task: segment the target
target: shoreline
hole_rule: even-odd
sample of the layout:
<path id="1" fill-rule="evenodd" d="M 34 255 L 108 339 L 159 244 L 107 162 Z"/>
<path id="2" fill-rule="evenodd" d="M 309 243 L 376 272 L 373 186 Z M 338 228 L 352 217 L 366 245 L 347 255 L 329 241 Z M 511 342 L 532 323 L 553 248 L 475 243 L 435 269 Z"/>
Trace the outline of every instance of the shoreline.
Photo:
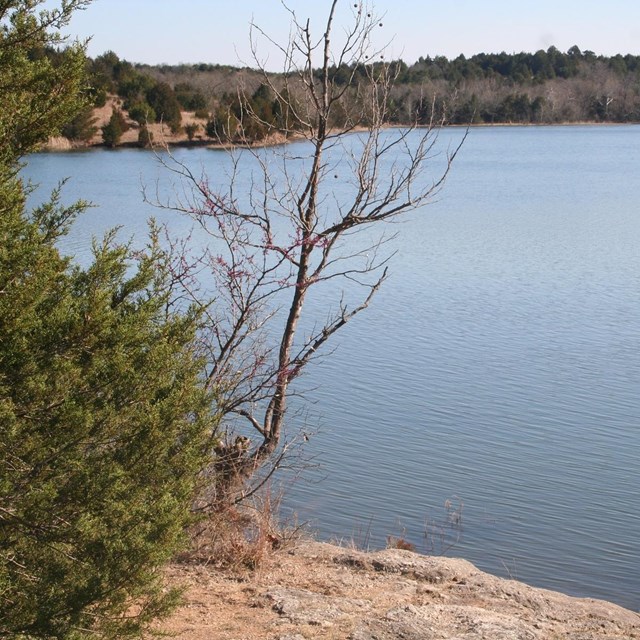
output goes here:
<path id="1" fill-rule="evenodd" d="M 640 639 L 640 614 L 603 600 L 574 597 L 485 573 L 466 560 L 455 558 L 423 555 L 410 551 L 394 549 L 368 552 L 307 540 L 299 540 L 265 552 L 259 565 L 252 570 L 242 566 L 218 567 L 214 561 L 171 564 L 165 575 L 168 583 L 185 588 L 184 603 L 158 628 L 181 640 L 260 640 L 267 638 L 282 640 L 326 640 L 330 638 L 349 638 L 353 640 L 426 640 L 437 637 L 441 640 L 549 640 L 553 638 L 579 638 L 583 640 L 623 640 Z"/>
<path id="2" fill-rule="evenodd" d="M 60 137 L 51 138 L 38 152 L 45 152 L 49 153 L 87 151 L 101 149 L 117 151 L 119 149 L 161 150 L 167 148 L 207 148 L 213 150 L 246 149 L 274 147 L 302 141 L 306 139 L 303 135 L 295 135 L 288 138 L 277 132 L 271 137 L 255 143 L 217 143 L 212 139 L 206 139 L 201 136 L 191 140 L 182 135 L 163 137 L 161 142 L 146 146 L 142 146 L 135 140 L 126 140 L 113 147 L 108 147 L 100 140 L 94 140 L 90 142 L 79 142 Z M 509 122 L 458 124 L 448 124 L 436 127 L 433 129 L 466 129 L 470 130 L 484 128 L 544 128 L 581 127 L 614 127 L 639 126 L 640 122 L 619 122 L 570 121 L 554 123 L 515 123 Z M 367 127 L 359 127 L 343 132 L 347 135 L 369 131 Z M 399 129 L 408 128 L 413 125 L 392 124 L 381 128 L 386 129 Z M 429 129 L 429 125 L 414 125 L 415 130 Z"/>

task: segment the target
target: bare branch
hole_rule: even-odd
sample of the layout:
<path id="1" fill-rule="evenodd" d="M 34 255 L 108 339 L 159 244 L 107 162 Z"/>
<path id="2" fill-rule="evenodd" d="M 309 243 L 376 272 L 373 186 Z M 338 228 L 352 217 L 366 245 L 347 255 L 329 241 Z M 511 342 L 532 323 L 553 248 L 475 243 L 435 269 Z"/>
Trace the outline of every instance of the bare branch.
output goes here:
<path id="1" fill-rule="evenodd" d="M 179 201 L 162 205 L 192 217 L 195 226 L 208 240 L 208 246 L 194 257 L 188 244 L 173 239 L 176 298 L 200 303 L 205 321 L 201 333 L 202 348 L 209 363 L 205 381 L 217 397 L 219 413 L 227 420 L 228 443 L 218 445 L 214 464 L 242 499 L 257 488 L 241 482 L 256 477 L 259 485 L 275 471 L 287 450 L 283 435 L 287 422 L 287 400 L 297 391 L 292 384 L 344 326 L 367 307 L 387 277 L 388 263 L 386 225 L 429 202 L 439 191 L 466 136 L 449 153 L 438 150 L 438 122 L 425 127 L 388 128 L 391 91 L 399 68 L 381 61 L 384 52 L 373 45 L 380 19 L 362 2 L 357 2 L 350 23 L 339 37 L 334 37 L 338 1 L 331 0 L 321 37 L 314 37 L 312 25 L 284 4 L 291 21 L 290 40 L 279 44 L 256 24 L 251 25 L 251 51 L 264 80 L 257 99 L 240 91 L 236 138 L 245 148 L 241 154 L 232 151 L 227 185 L 221 190 L 168 155 L 167 166 L 192 188 Z M 305 142 L 269 148 L 250 145 L 252 125 L 269 132 L 277 126 L 263 107 L 267 98 L 281 111 L 280 132 L 287 136 L 302 136 Z M 268 73 L 258 53 L 261 39 L 274 47 L 284 59 L 283 76 Z M 334 296 L 335 312 L 323 321 L 314 317 L 306 300 L 319 292 Z M 364 287 L 360 302 L 348 304 L 345 288 Z M 381 230 L 377 237 L 361 231 L 374 225 Z M 238 435 L 248 428 L 256 441 Z M 262 466 L 271 461 L 267 474 Z"/>

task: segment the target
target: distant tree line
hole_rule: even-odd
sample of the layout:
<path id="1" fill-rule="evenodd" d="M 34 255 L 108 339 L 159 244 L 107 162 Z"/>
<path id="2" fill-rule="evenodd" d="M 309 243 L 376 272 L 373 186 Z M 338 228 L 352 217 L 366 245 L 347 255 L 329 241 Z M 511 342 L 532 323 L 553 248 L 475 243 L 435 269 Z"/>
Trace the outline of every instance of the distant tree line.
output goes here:
<path id="1" fill-rule="evenodd" d="M 497 54 L 480 53 L 468 58 L 461 55 L 451 61 L 442 56 L 421 58 L 410 67 L 400 60 L 389 64 L 396 76 L 390 119 L 396 123 L 408 122 L 414 117 L 423 124 L 435 118 L 451 124 L 509 123 L 614 122 L 640 122 L 640 55 L 598 56 L 591 51 L 581 51 L 576 45 L 564 53 L 553 47 L 533 53 Z M 354 70 L 343 67 L 334 70 L 338 80 L 350 77 Z M 363 65 L 355 76 L 365 78 L 371 70 Z M 380 66 L 388 63 L 378 62 L 370 66 Z"/>
<path id="2" fill-rule="evenodd" d="M 365 98 L 361 90 L 377 74 L 384 73 L 395 78 L 394 87 L 389 96 L 386 118 L 389 124 L 427 124 L 435 121 L 447 124 L 547 124 L 571 122 L 640 122 L 640 56 L 631 55 L 601 56 L 574 46 L 564 53 L 553 47 L 533 53 L 481 53 L 467 58 L 463 54 L 451 60 L 443 56 L 423 57 L 410 66 L 401 60 L 388 62 L 381 60 L 367 64 L 334 66 L 331 70 L 332 81 L 345 88 L 340 115 L 335 115 L 332 126 L 341 127 L 367 123 L 354 123 L 348 114 L 357 113 L 362 117 Z M 291 95 L 284 100 L 272 92 L 256 70 L 209 64 L 168 66 L 134 65 L 109 52 L 88 61 L 91 105 L 65 126 L 63 134 L 72 139 L 88 140 L 96 133 L 91 107 L 104 105 L 108 94 L 117 95 L 130 119 L 139 123 L 141 143 L 149 143 L 146 123 L 163 122 L 175 133 L 181 130 L 181 111 L 194 112 L 208 138 L 225 142 L 258 141 L 278 131 L 290 134 L 300 125 L 291 109 L 283 111 L 282 105 L 290 103 Z M 123 119 L 117 114 L 102 133 L 105 144 L 113 146 L 118 142 Z M 200 126 L 191 124 L 183 129 L 192 140 Z M 273 74 L 271 85 L 278 86 L 279 75 Z"/>

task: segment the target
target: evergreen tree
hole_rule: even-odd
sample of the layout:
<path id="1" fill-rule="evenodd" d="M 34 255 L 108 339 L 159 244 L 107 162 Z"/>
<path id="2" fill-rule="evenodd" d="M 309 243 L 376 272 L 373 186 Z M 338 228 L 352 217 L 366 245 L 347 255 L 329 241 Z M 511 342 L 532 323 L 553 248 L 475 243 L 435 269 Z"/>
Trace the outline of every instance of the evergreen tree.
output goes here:
<path id="1" fill-rule="evenodd" d="M 181 115 L 180 106 L 175 93 L 171 87 L 166 83 L 158 83 L 148 90 L 146 94 L 147 102 L 153 109 L 156 115 L 156 121 L 167 123 L 173 132 L 179 131 L 181 121 Z"/>
<path id="2" fill-rule="evenodd" d="M 143 148 L 148 148 L 152 147 L 153 143 L 153 133 L 149 130 L 147 126 L 143 124 L 140 128 L 138 136 L 138 145 Z"/>
<path id="3" fill-rule="evenodd" d="M 189 141 L 193 141 L 194 138 L 200 126 L 198 123 L 190 123 L 184 126 L 184 128 L 185 132 L 187 135 Z"/>
<path id="4" fill-rule="evenodd" d="M 145 125 L 156 121 L 156 114 L 152 107 L 142 100 L 130 106 L 128 110 L 130 118 L 136 121 L 141 125 Z"/>
<path id="5" fill-rule="evenodd" d="M 128 130 L 128 126 L 124 117 L 120 110 L 114 109 L 108 123 L 102 127 L 102 135 L 105 145 L 112 148 L 118 145 L 124 132 Z"/>
<path id="6" fill-rule="evenodd" d="M 221 142 L 228 142 L 235 139 L 240 125 L 240 120 L 235 114 L 232 108 L 227 105 L 219 105 L 213 112 L 210 119 L 205 126 L 205 131 L 207 136 Z"/>
<path id="7" fill-rule="evenodd" d="M 20 159 L 82 110 L 79 90 L 84 83 L 82 48 L 74 45 L 54 68 L 47 57 L 29 58 L 31 49 L 61 43 L 52 30 L 65 25 L 72 11 L 86 3 L 79 0 L 64 1 L 61 11 L 36 13 L 37 0 L 11 0 L 4 3 L 4 21 L 0 29 L 0 185 L 0 563 L 0 637 L 76 639 L 139 636 L 147 623 L 166 612 L 177 596 L 162 589 L 160 568 L 183 543 L 197 476 L 205 456 L 205 426 L 210 438 L 209 402 L 199 382 L 200 364 L 194 341 L 196 317 L 191 311 L 172 312 L 168 263 L 153 233 L 147 250 L 133 256 L 129 247 L 116 244 L 113 234 L 94 246 L 92 264 L 84 270 L 61 255 L 55 243 L 85 206 L 60 207 L 58 190 L 50 202 L 33 211 L 27 210 L 23 185 L 18 176 Z"/>
<path id="8" fill-rule="evenodd" d="M 87 106 L 81 111 L 69 122 L 62 127 L 62 135 L 71 140 L 89 142 L 97 132 L 96 122 L 96 118 L 93 114 L 93 107 Z"/>
<path id="9" fill-rule="evenodd" d="M 42 0 L 7 0 L 2 3 L 0 30 L 0 167 L 4 169 L 17 167 L 17 158 L 31 151 L 52 135 L 58 135 L 63 125 L 77 115 L 81 105 L 79 97 L 85 80 L 85 59 L 82 47 L 78 44 L 67 47 L 55 62 L 50 56 L 32 56 L 33 51 L 59 45 L 60 39 L 50 28 L 60 26 L 74 9 L 87 4 L 87 0 L 66 0 L 63 10 L 47 11 L 38 16 L 35 10 Z"/>

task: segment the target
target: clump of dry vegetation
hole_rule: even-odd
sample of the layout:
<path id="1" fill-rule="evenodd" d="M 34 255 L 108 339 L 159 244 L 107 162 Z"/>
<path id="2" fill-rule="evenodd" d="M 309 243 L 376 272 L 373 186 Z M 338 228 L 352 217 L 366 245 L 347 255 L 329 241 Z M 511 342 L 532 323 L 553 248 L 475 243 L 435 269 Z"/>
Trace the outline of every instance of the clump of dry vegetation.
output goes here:
<path id="1" fill-rule="evenodd" d="M 190 530 L 191 544 L 189 550 L 180 555 L 178 560 L 182 562 L 196 563 L 212 567 L 236 570 L 246 569 L 257 570 L 271 559 L 275 551 L 285 549 L 301 538 L 303 529 L 294 522 L 287 522 L 281 519 L 279 511 L 280 499 L 273 497 L 271 490 L 266 490 L 239 504 L 220 504 L 216 509 L 208 511 Z"/>

